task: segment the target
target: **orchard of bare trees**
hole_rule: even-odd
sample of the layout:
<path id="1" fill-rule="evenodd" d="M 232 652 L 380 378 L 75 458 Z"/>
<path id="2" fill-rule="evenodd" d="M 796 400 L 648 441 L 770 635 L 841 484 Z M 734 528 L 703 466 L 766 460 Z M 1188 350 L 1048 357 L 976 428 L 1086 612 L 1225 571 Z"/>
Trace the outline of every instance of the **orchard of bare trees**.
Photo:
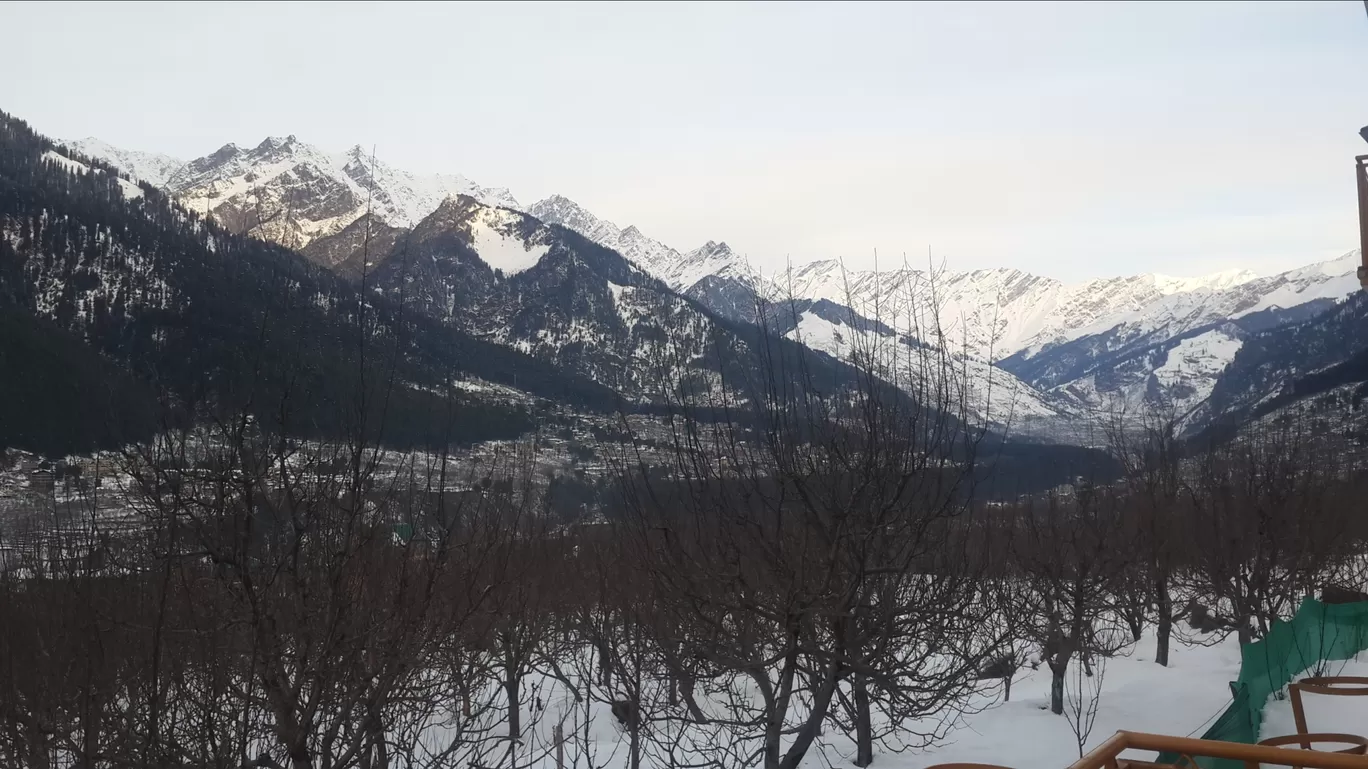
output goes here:
<path id="1" fill-rule="evenodd" d="M 474 463 L 438 443 L 425 452 L 384 449 L 385 394 L 396 385 L 383 355 L 370 356 L 341 418 L 341 438 L 307 437 L 293 425 L 289 390 L 269 410 L 177 404 L 197 419 L 168 420 L 156 439 L 111 459 L 130 502 L 124 525 L 111 533 L 92 491 L 0 531 L 9 554 L 0 581 L 0 765 L 29 769 L 155 767 L 318 769 L 749 767 L 788 769 L 830 761 L 862 765 L 945 738 L 965 714 L 1002 701 L 1019 666 L 1042 665 L 1053 678 L 1050 708 L 1086 739 L 1109 658 L 1149 642 L 1160 666 L 1174 643 L 1207 643 L 1225 633 L 1251 641 L 1327 584 L 1359 591 L 1367 584 L 1356 474 L 1300 424 L 1279 424 L 1210 446 L 1179 440 L 1174 419 L 1118 420 L 1103 426 L 1120 477 L 1082 477 L 1049 493 L 989 499 L 982 472 L 998 446 L 972 410 L 962 362 L 934 320 L 893 307 L 851 321 L 839 378 L 810 365 L 817 352 L 782 338 L 785 303 L 765 303 L 743 367 L 732 361 L 659 361 L 666 406 L 655 420 L 665 444 L 647 453 L 624 417 L 620 439 L 596 447 L 607 469 L 597 511 L 573 525 L 551 514 L 533 437 Z M 716 374 L 703 390 L 691 365 Z"/>

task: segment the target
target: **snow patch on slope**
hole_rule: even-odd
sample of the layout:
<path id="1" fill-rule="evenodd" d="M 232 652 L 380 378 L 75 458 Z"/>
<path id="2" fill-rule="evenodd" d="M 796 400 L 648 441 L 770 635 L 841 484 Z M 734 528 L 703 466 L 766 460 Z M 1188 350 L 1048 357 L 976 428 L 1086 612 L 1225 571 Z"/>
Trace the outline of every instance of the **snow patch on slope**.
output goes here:
<path id="1" fill-rule="evenodd" d="M 1167 392 L 1173 407 L 1180 413 L 1186 413 L 1209 397 L 1219 376 L 1228 366 L 1243 344 L 1242 340 L 1220 330 L 1213 330 L 1202 334 L 1184 339 L 1168 351 L 1166 362 L 1154 370 L 1153 375 L 1157 381 Z"/>
<path id="2" fill-rule="evenodd" d="M 43 158 L 54 162 L 73 173 L 88 173 L 94 171 L 91 167 L 53 151 L 49 150 L 43 153 Z M 120 177 L 115 177 L 117 183 L 124 198 L 129 200 L 143 197 L 143 190 L 137 185 Z"/>
<path id="3" fill-rule="evenodd" d="M 517 215 L 501 209 L 482 208 L 471 217 L 469 224 L 472 247 L 484 262 L 493 269 L 500 270 L 506 275 L 510 276 L 535 266 L 549 250 L 549 245 L 528 243 L 518 236 L 512 226 Z"/>
<path id="4" fill-rule="evenodd" d="M 185 161 L 164 154 L 125 149 L 113 146 L 97 138 L 89 137 L 79 140 L 59 143 L 83 155 L 105 161 L 134 178 L 162 188 L 174 172 L 185 165 Z"/>
<path id="5" fill-rule="evenodd" d="M 811 312 L 801 313 L 795 328 L 786 334 L 787 337 L 808 347 L 828 354 L 838 358 L 842 357 L 847 341 L 845 335 L 849 330 L 842 324 L 833 323 Z"/>
<path id="6" fill-rule="evenodd" d="M 1018 420 L 1047 420 L 1062 417 L 1061 410 L 1045 401 L 1040 393 L 1008 372 L 972 356 L 954 355 L 950 363 L 949 377 L 953 380 L 950 386 L 963 393 L 970 410 L 986 421 L 1011 427 Z M 838 359 L 845 359 L 853 342 L 859 341 L 859 335 L 874 332 L 831 321 L 809 311 L 803 311 L 786 337 L 805 346 L 828 354 Z M 908 367 L 908 371 L 900 372 L 897 378 L 902 381 L 912 382 L 922 358 L 910 346 L 897 354 L 899 363 Z M 889 339 L 881 343 L 894 343 Z"/>

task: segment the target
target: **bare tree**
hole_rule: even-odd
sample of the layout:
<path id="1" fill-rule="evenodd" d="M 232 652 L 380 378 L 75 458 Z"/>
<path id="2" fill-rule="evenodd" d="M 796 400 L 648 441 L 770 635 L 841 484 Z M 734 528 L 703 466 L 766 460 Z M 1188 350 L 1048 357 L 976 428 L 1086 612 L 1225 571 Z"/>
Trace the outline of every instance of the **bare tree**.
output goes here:
<path id="1" fill-rule="evenodd" d="M 1066 675 L 1074 658 L 1089 676 L 1098 658 L 1113 655 L 1133 641 L 1117 630 L 1113 599 L 1118 580 L 1132 567 L 1120 536 L 1122 531 L 1116 491 L 1082 482 L 1068 494 L 1050 494 L 1044 501 L 1024 503 L 1014 519 L 1013 555 L 1030 595 L 1028 634 L 1037 643 L 1052 674 L 1050 710 L 1058 715 L 1064 712 Z"/>
<path id="2" fill-rule="evenodd" d="M 1177 573 L 1186 555 L 1182 498 L 1185 484 L 1182 471 L 1183 451 L 1178 436 L 1178 418 L 1155 411 L 1145 415 L 1138 424 L 1131 424 L 1124 414 L 1117 414 L 1106 430 L 1114 455 L 1120 460 L 1124 490 L 1125 538 L 1137 557 L 1117 586 L 1118 610 L 1128 622 L 1137 643 L 1146 620 L 1153 619 L 1156 630 L 1155 663 L 1167 666 L 1174 621 L 1182 615 L 1182 608 L 1175 605 L 1173 595 Z"/>
<path id="3" fill-rule="evenodd" d="M 1192 590 L 1216 599 L 1206 613 L 1220 625 L 1236 632 L 1242 644 L 1264 636 L 1274 620 L 1290 616 L 1304 596 L 1311 594 L 1335 559 L 1350 507 L 1332 504 L 1340 473 L 1334 453 L 1319 453 L 1303 421 L 1254 429 L 1225 444 L 1209 448 L 1198 457 L 1191 481 L 1185 490 L 1193 549 Z"/>
<path id="4" fill-rule="evenodd" d="M 858 766 L 872 763 L 874 740 L 925 713 L 962 706 L 985 656 L 999 649 L 1009 635 L 980 579 L 983 560 L 969 552 L 973 466 L 979 431 L 966 407 L 961 365 L 943 346 L 920 342 L 935 330 L 918 324 L 896 331 L 884 319 L 849 316 L 849 348 L 836 362 L 783 339 L 779 330 L 796 326 L 796 303 L 759 304 L 759 333 L 747 342 L 755 363 L 739 368 L 723 356 L 715 363 L 720 385 L 706 392 L 680 393 L 666 421 L 672 447 L 668 466 L 653 472 L 639 453 L 618 458 L 631 533 L 653 585 L 658 627 L 674 630 L 661 646 L 677 650 L 671 665 L 694 683 L 698 697 L 721 706 L 702 721 L 693 709 L 680 706 L 668 717 L 698 730 L 688 749 L 708 752 L 715 760 L 761 762 L 768 769 L 791 769 L 804 757 L 828 720 L 854 733 Z M 753 372 L 739 379 L 727 379 L 737 369 Z"/>
<path id="5" fill-rule="evenodd" d="M 1096 720 L 1102 693 L 1106 667 L 1106 658 L 1101 656 L 1091 672 L 1085 672 L 1081 666 L 1076 666 L 1070 679 L 1071 685 L 1066 688 L 1066 706 L 1064 715 L 1075 738 L 1080 759 L 1084 754 L 1085 748 Z"/>

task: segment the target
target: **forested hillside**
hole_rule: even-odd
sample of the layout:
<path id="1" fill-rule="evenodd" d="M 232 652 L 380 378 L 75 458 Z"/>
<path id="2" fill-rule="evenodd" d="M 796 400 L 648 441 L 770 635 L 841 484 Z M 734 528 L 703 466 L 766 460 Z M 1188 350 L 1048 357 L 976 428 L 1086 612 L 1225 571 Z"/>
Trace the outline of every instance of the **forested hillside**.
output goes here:
<path id="1" fill-rule="evenodd" d="M 12 312 L 41 318 L 87 342 L 107 360 L 122 365 L 181 409 L 228 408 L 251 402 L 300 433 L 335 431 L 348 400 L 365 391 L 388 402 L 384 437 L 403 444 L 445 439 L 430 432 L 433 420 L 426 418 L 444 399 L 431 393 L 455 377 L 474 377 L 518 387 L 527 393 L 590 410 L 613 407 L 612 391 L 505 347 L 482 341 L 406 307 L 403 299 L 371 296 L 363 304 L 357 287 L 279 246 L 230 233 L 183 210 L 152 187 L 136 187 L 96 160 L 64 157 L 20 120 L 0 113 L 0 296 Z M 460 440 L 515 435 L 530 426 L 526 407 L 467 403 L 457 397 L 454 407 L 472 418 L 460 420 Z M 45 440 L 48 450 L 74 450 L 90 442 L 75 435 L 67 443 L 54 435 Z M 12 366 L 0 376 L 20 377 Z"/>

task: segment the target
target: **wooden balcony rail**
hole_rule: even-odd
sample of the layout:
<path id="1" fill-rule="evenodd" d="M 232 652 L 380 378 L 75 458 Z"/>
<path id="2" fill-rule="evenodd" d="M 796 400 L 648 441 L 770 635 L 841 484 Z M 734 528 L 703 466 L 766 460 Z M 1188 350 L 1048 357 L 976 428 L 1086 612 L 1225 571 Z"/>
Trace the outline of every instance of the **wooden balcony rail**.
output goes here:
<path id="1" fill-rule="evenodd" d="M 1368 756 L 1261 745 L 1257 745 L 1135 732 L 1120 731 L 1073 764 L 1067 769 L 1123 769 L 1127 766 L 1153 766 L 1151 762 L 1120 759 L 1120 754 L 1127 750 L 1138 750 L 1176 753 L 1189 760 L 1193 757 L 1206 757 L 1244 762 L 1248 766 L 1268 765 L 1317 769 L 1368 769 Z"/>
<path id="2" fill-rule="evenodd" d="M 1368 757 L 1361 753 L 1327 752 L 1263 745 L 1257 745 L 1135 732 L 1120 731 L 1071 765 L 1067 769 L 1144 769 L 1169 766 L 1142 760 L 1121 758 L 1120 754 L 1127 750 L 1138 750 L 1176 753 L 1183 757 L 1176 766 L 1192 766 L 1194 756 L 1239 761 L 1255 769 L 1261 764 L 1274 766 L 1301 767 L 1308 769 L 1368 769 Z M 1011 769 L 1003 766 L 967 763 L 948 763 L 934 766 L 928 769 Z M 1342 739 L 1334 741 L 1356 741 L 1361 738 L 1350 735 L 1333 735 Z M 1306 735 L 1315 741 L 1332 735 Z"/>
<path id="3" fill-rule="evenodd" d="M 1350 746 L 1332 751 L 1344 754 L 1363 755 L 1368 754 L 1368 738 L 1357 735 L 1338 733 L 1310 733 L 1302 732 L 1297 734 L 1279 736 L 1261 740 L 1257 744 L 1261 745 L 1278 747 L 1290 745 L 1298 745 L 1305 750 L 1311 750 L 1313 745 L 1336 744 Z M 1303 769 L 1299 766 L 1292 769 Z"/>

